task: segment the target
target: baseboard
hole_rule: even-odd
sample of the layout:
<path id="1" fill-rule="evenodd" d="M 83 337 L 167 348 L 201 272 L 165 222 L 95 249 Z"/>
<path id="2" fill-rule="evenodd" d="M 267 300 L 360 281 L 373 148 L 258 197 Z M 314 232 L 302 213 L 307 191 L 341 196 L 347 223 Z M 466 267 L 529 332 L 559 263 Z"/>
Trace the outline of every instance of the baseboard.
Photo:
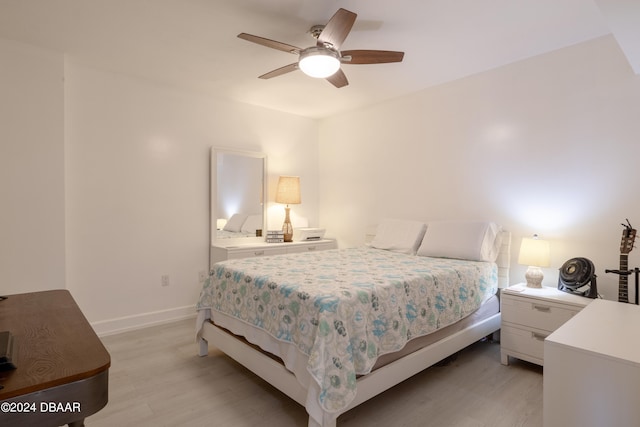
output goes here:
<path id="1" fill-rule="evenodd" d="M 90 323 L 98 337 L 106 336 L 172 322 L 184 319 L 196 317 L 196 313 L 195 306 L 191 305 L 189 306 L 179 307 L 170 309 L 140 314 Z"/>

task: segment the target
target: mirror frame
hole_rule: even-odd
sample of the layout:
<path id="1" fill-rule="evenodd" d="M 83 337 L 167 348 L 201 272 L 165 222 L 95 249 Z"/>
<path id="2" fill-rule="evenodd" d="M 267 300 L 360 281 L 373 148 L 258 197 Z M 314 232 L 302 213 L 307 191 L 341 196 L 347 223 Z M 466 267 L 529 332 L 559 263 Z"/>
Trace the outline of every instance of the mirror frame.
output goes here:
<path id="1" fill-rule="evenodd" d="M 212 147 L 211 151 L 210 166 L 210 246 L 228 246 L 242 244 L 247 244 L 264 241 L 264 237 L 246 237 L 217 240 L 217 176 L 217 158 L 218 154 L 230 154 L 262 159 L 262 188 L 263 194 L 262 215 L 263 225 L 262 229 L 266 230 L 267 219 L 268 191 L 267 157 L 266 153 L 224 148 L 216 147 Z"/>

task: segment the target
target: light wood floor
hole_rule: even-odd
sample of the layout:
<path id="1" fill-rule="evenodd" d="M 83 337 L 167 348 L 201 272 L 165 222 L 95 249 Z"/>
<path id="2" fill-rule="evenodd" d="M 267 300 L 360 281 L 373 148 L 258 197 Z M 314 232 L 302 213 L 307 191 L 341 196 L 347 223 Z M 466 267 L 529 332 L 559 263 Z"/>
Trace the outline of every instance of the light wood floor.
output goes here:
<path id="1" fill-rule="evenodd" d="M 303 408 L 211 346 L 208 357 L 198 357 L 194 336 L 195 320 L 190 319 L 166 325 L 105 337 L 103 341 L 111 355 L 109 403 L 104 409 L 86 420 L 87 427 L 138 426 L 307 426 L 308 418 Z M 432 367 L 339 417 L 338 427 L 428 426 L 433 427 L 489 427 L 542 426 L 542 367 L 513 359 L 510 366 L 500 365 L 499 344 L 484 341 L 476 343 L 459 353 L 456 359 L 445 365 Z"/>

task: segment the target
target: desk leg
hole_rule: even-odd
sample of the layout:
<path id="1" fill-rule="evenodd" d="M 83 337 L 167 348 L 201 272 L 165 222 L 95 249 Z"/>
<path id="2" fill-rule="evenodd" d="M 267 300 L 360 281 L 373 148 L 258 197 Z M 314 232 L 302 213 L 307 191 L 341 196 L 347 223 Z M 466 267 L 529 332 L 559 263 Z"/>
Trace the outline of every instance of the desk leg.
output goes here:
<path id="1" fill-rule="evenodd" d="M 39 410 L 42 404 L 51 402 L 56 403 L 69 404 L 73 403 L 79 405 L 80 411 L 73 412 L 55 411 L 38 411 L 34 413 L 12 413 L 0 412 L 0 426 L 22 427 L 45 426 L 59 426 L 67 424 L 71 427 L 83 427 L 85 418 L 96 413 L 108 403 L 108 369 L 88 378 L 4 400 L 1 402 L 16 402 L 33 404 Z"/>

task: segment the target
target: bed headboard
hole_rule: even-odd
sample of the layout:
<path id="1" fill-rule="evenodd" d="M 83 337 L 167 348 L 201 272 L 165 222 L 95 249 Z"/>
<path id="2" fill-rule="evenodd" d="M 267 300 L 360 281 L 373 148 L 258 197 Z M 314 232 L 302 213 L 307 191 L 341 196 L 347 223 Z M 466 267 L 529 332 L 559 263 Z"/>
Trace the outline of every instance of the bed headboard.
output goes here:
<path id="1" fill-rule="evenodd" d="M 498 269 L 498 288 L 505 288 L 509 286 L 510 259 L 511 251 L 511 232 L 503 230 L 500 232 L 501 242 L 502 242 L 496 262 Z M 376 226 L 371 226 L 367 228 L 365 236 L 365 244 L 368 244 L 372 242 L 376 233 Z"/>
<path id="2" fill-rule="evenodd" d="M 509 286 L 510 253 L 511 253 L 510 247 L 511 245 L 511 232 L 502 230 L 501 233 L 502 242 L 498 256 L 496 262 L 498 266 L 498 284 L 499 288 L 505 288 Z"/>

